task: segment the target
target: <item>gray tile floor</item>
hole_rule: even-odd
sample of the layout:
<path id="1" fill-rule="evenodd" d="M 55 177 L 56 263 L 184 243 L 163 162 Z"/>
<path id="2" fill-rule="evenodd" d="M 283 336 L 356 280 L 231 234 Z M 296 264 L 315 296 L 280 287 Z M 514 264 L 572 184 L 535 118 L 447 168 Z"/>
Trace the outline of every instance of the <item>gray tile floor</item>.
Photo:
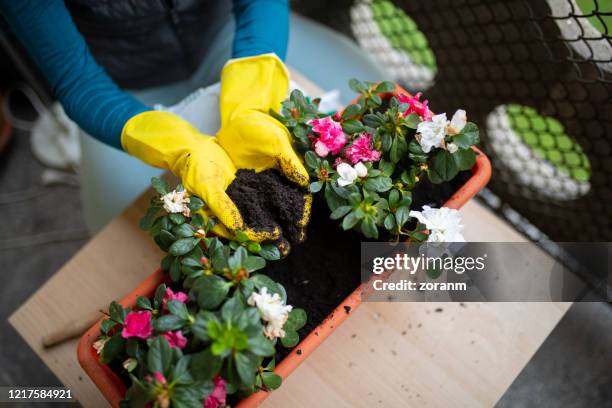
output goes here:
<path id="1" fill-rule="evenodd" d="M 0 261 L 3 283 L 0 288 L 0 385 L 28 386 L 59 385 L 58 381 L 9 325 L 5 319 L 86 242 L 78 188 L 65 186 L 45 187 L 41 194 L 31 199 L 7 204 L 8 193 L 39 187 L 42 168 L 30 154 L 28 136 L 18 131 L 9 150 L 0 155 Z M 612 407 L 612 307 L 603 303 L 576 304 L 562 321 L 498 403 L 498 407 Z M 62 241 L 62 231 L 70 233 Z"/>

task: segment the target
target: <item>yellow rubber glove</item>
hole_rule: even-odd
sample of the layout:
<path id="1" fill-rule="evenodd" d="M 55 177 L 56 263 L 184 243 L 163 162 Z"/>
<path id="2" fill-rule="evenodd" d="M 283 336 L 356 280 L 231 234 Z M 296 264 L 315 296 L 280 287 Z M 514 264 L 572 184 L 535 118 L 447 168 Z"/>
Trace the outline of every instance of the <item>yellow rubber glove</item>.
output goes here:
<path id="1" fill-rule="evenodd" d="M 273 54 L 263 55 L 232 60 L 226 64 L 221 75 L 220 111 L 221 117 L 221 129 L 217 135 L 220 145 L 225 149 L 237 168 L 252 169 L 257 172 L 271 168 L 277 168 L 290 180 L 304 187 L 308 185 L 308 174 L 301 161 L 293 149 L 289 132 L 282 124 L 268 114 L 270 109 L 279 110 L 282 101 L 288 96 L 289 74 L 281 60 Z"/>
<path id="2" fill-rule="evenodd" d="M 239 169 L 251 169 L 257 172 L 272 168 L 279 169 L 286 178 L 304 188 L 308 185 L 309 175 L 292 147 L 291 136 L 285 126 L 268 114 L 270 109 L 279 110 L 282 102 L 288 95 L 289 75 L 282 61 L 272 53 L 263 55 L 232 60 L 225 65 L 221 75 L 220 111 L 221 117 L 221 128 L 217 135 L 220 144 Z M 303 218 L 294 222 L 302 229 L 301 234 L 303 240 L 304 230 L 310 219 L 312 196 L 305 192 Z"/>
<path id="3" fill-rule="evenodd" d="M 204 135 L 183 119 L 172 113 L 156 111 L 149 111 L 137 115 L 129 120 L 124 127 L 121 139 L 124 150 L 130 154 L 153 166 L 169 170 L 179 177 L 187 191 L 203 199 L 211 212 L 232 234 L 241 229 L 251 241 L 273 240 L 279 238 L 280 230 L 270 232 L 253 230 L 244 224 L 243 218 L 235 204 L 225 192 L 235 177 L 236 169 L 230 158 L 214 137 Z M 222 229 L 214 230 L 224 236 L 229 235 Z"/>

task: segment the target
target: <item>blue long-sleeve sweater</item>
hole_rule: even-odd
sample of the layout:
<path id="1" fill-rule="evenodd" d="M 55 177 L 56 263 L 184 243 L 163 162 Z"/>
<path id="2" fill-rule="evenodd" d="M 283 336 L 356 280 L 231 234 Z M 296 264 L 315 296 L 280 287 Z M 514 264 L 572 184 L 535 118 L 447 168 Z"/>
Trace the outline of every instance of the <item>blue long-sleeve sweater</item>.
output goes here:
<path id="1" fill-rule="evenodd" d="M 151 109 L 118 87 L 96 61 L 89 51 L 83 36 L 79 33 L 63 0 L 0 0 L 0 12 L 39 67 L 49 83 L 55 96 L 62 104 L 68 116 L 87 132 L 99 140 L 114 147 L 121 149 L 120 136 L 125 123 L 135 115 Z M 273 52 L 284 59 L 288 38 L 289 5 L 287 0 L 233 0 L 233 8 L 236 24 L 232 57 L 237 58 Z"/>

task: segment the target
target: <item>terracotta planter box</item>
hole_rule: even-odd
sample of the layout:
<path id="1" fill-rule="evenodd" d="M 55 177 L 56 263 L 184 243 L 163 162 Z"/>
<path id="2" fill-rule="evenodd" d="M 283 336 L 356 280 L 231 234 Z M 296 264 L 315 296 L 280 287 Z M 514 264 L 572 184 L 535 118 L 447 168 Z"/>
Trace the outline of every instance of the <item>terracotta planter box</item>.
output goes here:
<path id="1" fill-rule="evenodd" d="M 368 286 L 363 284 L 358 287 L 341 303 L 280 362 L 276 366 L 274 372 L 285 379 L 343 322 L 351 315 L 344 311 L 347 306 L 353 311 L 362 303 L 362 294 Z M 105 397 L 113 407 L 118 407 L 119 403 L 124 397 L 126 388 L 118 376 L 107 366 L 100 363 L 93 346 L 100 334 L 101 319 L 81 337 L 78 347 L 78 359 L 80 364 Z M 491 166 L 487 157 L 479 149 L 472 147 L 477 154 L 476 162 L 472 169 L 472 175 L 464 185 L 456 191 L 444 205 L 450 208 L 459 209 L 480 191 L 489 181 L 491 174 Z M 141 296 L 152 297 L 156 287 L 166 279 L 161 269 L 156 271 L 145 280 L 132 292 L 120 302 L 123 307 L 135 307 L 137 298 Z M 260 391 L 239 402 L 237 408 L 257 407 L 268 396 L 268 392 Z M 403 88 L 398 88 L 397 92 L 407 93 Z M 299 356 L 296 350 L 300 350 Z"/>

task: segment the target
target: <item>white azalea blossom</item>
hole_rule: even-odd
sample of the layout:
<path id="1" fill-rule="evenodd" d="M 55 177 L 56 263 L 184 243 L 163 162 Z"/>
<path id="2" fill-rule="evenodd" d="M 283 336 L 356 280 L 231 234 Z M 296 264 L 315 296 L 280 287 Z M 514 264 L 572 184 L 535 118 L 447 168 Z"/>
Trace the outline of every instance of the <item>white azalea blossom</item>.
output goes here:
<path id="1" fill-rule="evenodd" d="M 418 124 L 417 129 L 417 139 L 422 149 L 425 153 L 429 153 L 433 147 L 438 147 L 443 145 L 446 134 L 446 129 L 449 122 L 444 112 L 433 117 L 431 121 L 423 121 Z"/>
<path id="2" fill-rule="evenodd" d="M 256 306 L 262 319 L 267 322 L 266 326 L 264 328 L 264 335 L 270 339 L 285 337 L 285 333 L 283 327 L 288 318 L 289 312 L 294 308 L 290 305 L 285 305 L 279 294 L 276 293 L 271 295 L 267 292 L 267 288 L 263 287 L 258 294 L 255 290 L 246 301 L 251 306 Z"/>
<path id="3" fill-rule="evenodd" d="M 448 143 L 446 146 L 447 149 L 449 153 L 453 154 L 454 153 L 458 150 L 458 146 L 454 143 Z"/>
<path id="4" fill-rule="evenodd" d="M 428 242 L 466 242 L 461 232 L 464 226 L 461 223 L 461 218 L 457 210 L 444 207 L 438 209 L 427 206 L 423 206 L 423 211 L 410 211 L 409 215 L 415 218 L 421 223 L 425 224 L 429 232 Z"/>
<path id="5" fill-rule="evenodd" d="M 106 343 L 109 339 L 110 338 L 100 338 L 94 342 L 92 346 L 96 351 L 97 354 L 100 354 L 102 351 Z"/>
<path id="6" fill-rule="evenodd" d="M 344 162 L 339 164 L 336 168 L 336 170 L 340 177 L 337 181 L 339 186 L 343 187 L 351 184 L 359 177 L 366 177 L 368 173 L 367 167 L 361 162 L 359 162 L 353 166 Z"/>
<path id="7" fill-rule="evenodd" d="M 467 118 L 466 111 L 459 108 L 452 117 L 447 130 L 447 134 L 452 135 L 458 134 L 462 131 L 465 126 L 467 122 Z"/>
<path id="8" fill-rule="evenodd" d="M 467 116 L 465 110 L 458 109 L 449 122 L 445 113 L 443 113 L 433 116 L 432 120 L 420 122 L 417 127 L 417 140 L 425 153 L 429 153 L 433 147 L 444 147 L 444 142 L 446 135 L 455 135 L 461 133 L 467 122 Z M 456 145 L 454 148 L 456 152 Z"/>
<path id="9" fill-rule="evenodd" d="M 175 190 L 162 196 L 161 199 L 163 202 L 163 208 L 169 213 L 181 213 L 188 218 L 190 215 L 190 210 L 187 205 L 190 201 L 186 191 L 177 191 Z"/>

